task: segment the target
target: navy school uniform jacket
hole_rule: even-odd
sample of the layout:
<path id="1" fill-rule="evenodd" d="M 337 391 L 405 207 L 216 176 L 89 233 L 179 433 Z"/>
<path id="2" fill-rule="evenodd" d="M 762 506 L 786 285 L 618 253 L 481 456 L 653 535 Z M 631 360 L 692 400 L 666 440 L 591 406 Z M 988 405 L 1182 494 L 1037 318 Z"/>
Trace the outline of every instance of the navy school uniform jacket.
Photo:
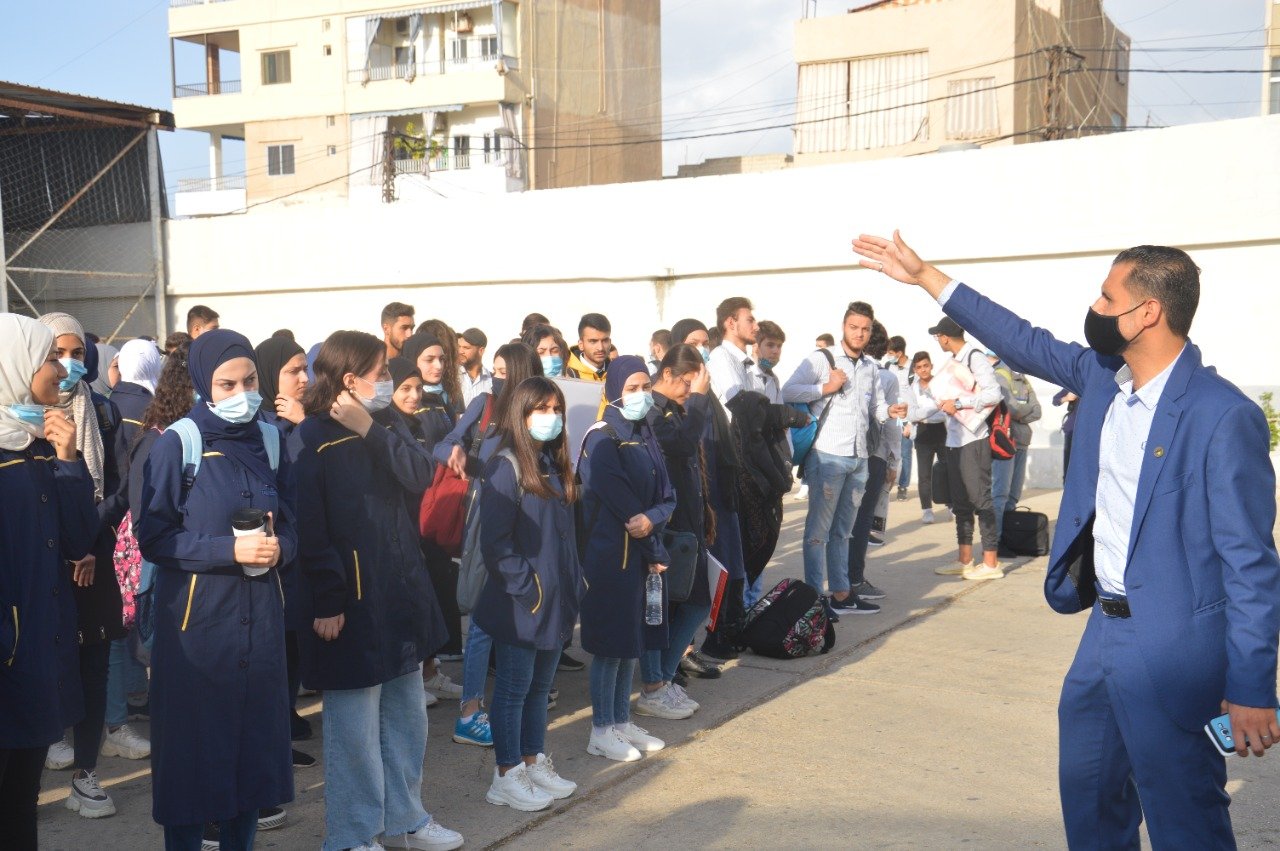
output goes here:
<path id="1" fill-rule="evenodd" d="M 436 465 L 424 425 L 426 421 L 421 415 L 405 415 L 393 407 L 388 407 L 372 415 L 375 423 L 396 434 L 409 450 L 413 465 L 421 474 L 423 465 L 427 464 L 425 481 L 415 474 L 413 486 L 402 488 L 402 497 L 411 520 L 417 525 L 422 501 L 434 478 Z"/>
<path id="2" fill-rule="evenodd" d="M 699 447 L 708 415 L 709 401 L 707 394 L 691 394 L 683 407 L 659 393 L 654 392 L 655 405 L 646 417 L 665 456 L 669 477 L 676 493 L 676 506 L 668 525 L 669 529 L 693 533 L 699 539 L 698 570 L 688 603 L 709 606 L 711 597 L 705 577 L 707 549 L 704 506 L 706 499 L 704 492 Z"/>
<path id="3" fill-rule="evenodd" d="M 476 396 L 451 431 L 437 442 L 432 450 L 433 457 L 441 464 L 447 463 L 454 446 L 459 446 L 466 452 L 470 452 L 482 420 L 486 406 L 490 401 L 495 399 L 503 383 L 502 379 L 495 379 L 493 393 L 481 393 Z M 491 413 L 486 435 L 482 440 L 477 454 L 478 462 L 468 461 L 468 474 L 474 478 L 479 477 L 483 470 L 483 465 L 496 451 L 498 440 L 493 431 L 493 419 Z"/>
<path id="4" fill-rule="evenodd" d="M 496 453 L 486 465 L 480 497 L 480 540 L 488 577 L 473 615 L 477 624 L 496 641 L 539 650 L 559 650 L 571 635 L 586 588 L 577 555 L 573 509 L 559 497 L 549 499 L 520 491 L 513 465 L 505 456 Z M 563 494 L 563 485 L 548 455 L 542 452 L 539 457 L 542 475 L 556 494 Z"/>
<path id="5" fill-rule="evenodd" d="M 293 788 L 284 633 L 284 598 L 278 568 L 250 579 L 235 560 L 231 516 L 238 509 L 251 507 L 271 512 L 281 551 L 280 565 L 293 561 L 298 547 L 292 488 L 292 466 L 283 452 L 274 484 L 264 483 L 230 458 L 207 448 L 191 488 L 184 496 L 182 446 L 178 434 L 169 430 L 156 439 L 145 461 L 142 509 L 135 528 L 143 557 L 157 565 L 154 588 L 155 626 L 151 688 L 152 719 L 153 819 L 163 825 L 185 825 L 227 820 L 245 811 L 277 806 L 293 799 Z"/>
<path id="6" fill-rule="evenodd" d="M 296 631 L 310 629 L 311 623 L 302 614 L 302 607 L 298 604 L 299 585 L 298 576 L 299 570 L 296 560 L 283 564 L 278 568 L 285 599 L 285 621 L 286 629 Z M 275 412 L 262 409 L 259 415 L 262 420 L 275 426 L 281 432 L 281 452 L 294 467 L 296 474 L 296 464 L 302 448 L 302 441 L 298 425 L 288 420 L 280 418 Z"/>
<path id="7" fill-rule="evenodd" d="M 132 449 L 142 428 L 147 408 L 153 400 L 153 395 L 142 386 L 129 382 L 121 381 L 113 390 L 110 400 L 117 408 L 119 415 L 119 426 L 115 433 L 113 441 L 114 454 L 126 500 Z"/>
<path id="8" fill-rule="evenodd" d="M 79 559 L 89 551 L 98 526 L 91 478 L 83 460 L 69 463 L 57 460 L 53 447 L 45 440 L 36 440 L 23 451 L 0 450 L 0 749 L 44 748 L 62 737 L 61 707 L 68 701 L 59 693 L 65 677 L 58 662 L 61 649 L 77 649 L 74 635 L 67 631 L 58 612 L 67 595 L 62 572 L 66 559 Z"/>
<path id="9" fill-rule="evenodd" d="M 670 557 L 662 541 L 662 533 L 677 503 L 664 462 L 655 463 L 644 442 L 640 425 L 610 414 L 614 408 L 605 415 L 620 438 L 617 442 L 601 427 L 587 434 L 578 469 L 584 485 L 584 516 L 587 520 L 588 536 L 581 567 L 589 587 L 581 605 L 582 647 L 593 655 L 629 659 L 638 658 L 646 648 L 645 584 L 650 564 L 669 564 Z M 644 514 L 653 524 L 652 534 L 634 540 L 624 526 L 636 514 Z M 666 646 L 666 629 L 652 643 Z"/>
<path id="10" fill-rule="evenodd" d="M 322 641 L 311 629 L 300 633 L 303 683 L 315 689 L 352 689 L 373 687 L 412 672 L 448 640 L 440 608 L 423 561 L 416 519 L 406 511 L 406 492 L 422 494 L 432 481 L 433 467 L 430 457 L 396 428 L 384 428 L 375 423 L 364 439 L 324 415 L 309 417 L 299 426 L 303 442 L 298 469 L 302 598 L 309 619 L 345 615 L 344 627 L 336 640 Z"/>

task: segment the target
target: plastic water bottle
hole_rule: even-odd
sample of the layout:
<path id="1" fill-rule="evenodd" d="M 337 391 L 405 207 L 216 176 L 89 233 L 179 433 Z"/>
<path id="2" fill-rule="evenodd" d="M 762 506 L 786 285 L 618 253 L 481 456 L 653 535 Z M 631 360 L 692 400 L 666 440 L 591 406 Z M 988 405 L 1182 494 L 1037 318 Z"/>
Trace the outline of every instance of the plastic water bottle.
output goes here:
<path id="1" fill-rule="evenodd" d="M 650 573 L 646 579 L 645 614 L 645 621 L 647 625 L 656 626 L 663 623 L 663 595 L 662 590 L 663 584 L 662 575 L 655 573 Z"/>

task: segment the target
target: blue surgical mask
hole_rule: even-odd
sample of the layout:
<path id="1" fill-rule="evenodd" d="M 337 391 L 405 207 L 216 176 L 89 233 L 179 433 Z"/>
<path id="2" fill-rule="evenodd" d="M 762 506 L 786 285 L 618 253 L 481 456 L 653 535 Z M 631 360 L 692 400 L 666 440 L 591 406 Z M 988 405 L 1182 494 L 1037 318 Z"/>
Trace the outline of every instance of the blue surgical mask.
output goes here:
<path id="1" fill-rule="evenodd" d="M 374 388 L 374 397 L 367 398 L 358 393 L 355 394 L 368 413 L 375 413 L 388 407 L 392 402 L 396 384 L 391 379 L 369 382 L 361 377 L 360 379 Z"/>
<path id="2" fill-rule="evenodd" d="M 424 394 L 429 393 L 433 393 L 439 395 L 444 395 L 444 389 L 442 384 L 425 384 L 421 387 Z"/>
<path id="3" fill-rule="evenodd" d="M 561 434 L 563 427 L 563 416 L 557 413 L 534 412 L 530 416 L 530 421 L 528 429 L 531 437 L 535 440 L 542 442 L 554 440 Z"/>
<path id="4" fill-rule="evenodd" d="M 708 347 L 704 346 L 699 346 L 698 350 L 702 357 L 704 363 L 709 363 L 710 351 Z"/>
<path id="5" fill-rule="evenodd" d="M 643 420 L 653 406 L 654 401 L 651 393 L 642 391 L 622 395 L 620 405 L 616 405 L 621 411 L 624 417 L 631 421 Z"/>
<path id="6" fill-rule="evenodd" d="M 262 401 L 261 395 L 255 391 L 245 391 L 222 400 L 216 403 L 206 403 L 211 411 L 220 418 L 230 423 L 241 424 L 251 421 L 257 413 Z"/>
<path id="7" fill-rule="evenodd" d="M 67 371 L 68 375 L 60 382 L 59 387 L 61 391 L 65 393 L 74 389 L 76 385 L 87 373 L 87 369 L 85 365 L 82 361 L 71 358 L 62 358 L 59 361 Z"/>
<path id="8" fill-rule="evenodd" d="M 773 361 L 762 357 L 759 361 L 759 365 L 765 370 L 772 370 L 777 364 Z"/>
<path id="9" fill-rule="evenodd" d="M 542 356 L 541 361 L 544 375 L 550 377 L 559 376 L 563 371 L 563 367 L 564 363 L 562 357 L 558 355 Z"/>
<path id="10" fill-rule="evenodd" d="M 8 412 L 31 430 L 43 435 L 45 406 L 30 404 L 14 404 L 8 406 Z"/>

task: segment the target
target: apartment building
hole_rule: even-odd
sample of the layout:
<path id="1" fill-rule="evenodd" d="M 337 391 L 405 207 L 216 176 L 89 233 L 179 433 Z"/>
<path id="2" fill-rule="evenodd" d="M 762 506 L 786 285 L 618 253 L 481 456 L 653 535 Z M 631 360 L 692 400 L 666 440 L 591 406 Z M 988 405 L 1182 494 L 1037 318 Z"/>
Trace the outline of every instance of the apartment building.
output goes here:
<path id="1" fill-rule="evenodd" d="M 1113 132 L 1127 127 L 1129 39 L 1104 13 L 1101 0 L 882 0 L 852 8 L 845 14 L 799 20 L 794 31 L 798 78 L 794 153 L 796 166 L 924 153 L 955 145 L 1008 145 Z"/>
<path id="2" fill-rule="evenodd" d="M 1264 52 L 1264 67 L 1262 101 L 1262 115 L 1280 114 L 1280 0 L 1263 0 L 1266 6 L 1265 19 L 1265 30 L 1267 38 L 1267 46 Z"/>
<path id="3" fill-rule="evenodd" d="M 376 203 L 414 195 L 490 194 L 660 178 L 661 78 L 659 4 L 608 0 L 464 0 L 452 2 L 365 0 L 170 0 L 169 24 L 176 127 L 209 134 L 210 176 L 181 182 L 175 211 L 180 215 L 217 214 L 271 201 L 345 200 L 350 203 Z M 226 138 L 244 141 L 244 168 L 228 176 L 221 152 Z"/>

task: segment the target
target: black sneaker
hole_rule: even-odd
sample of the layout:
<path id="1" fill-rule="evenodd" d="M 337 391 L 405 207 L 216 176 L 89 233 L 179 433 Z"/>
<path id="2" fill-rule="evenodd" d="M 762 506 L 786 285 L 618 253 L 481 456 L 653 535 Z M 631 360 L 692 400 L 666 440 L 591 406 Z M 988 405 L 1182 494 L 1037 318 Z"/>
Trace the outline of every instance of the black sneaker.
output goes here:
<path id="1" fill-rule="evenodd" d="M 868 581 L 864 581 L 854 586 L 852 590 L 857 597 L 864 600 L 877 600 L 886 598 L 886 593 L 872 584 Z"/>
<path id="2" fill-rule="evenodd" d="M 679 669 L 689 676 L 708 679 L 714 679 L 722 677 L 722 670 L 715 660 L 700 652 L 695 652 L 684 657 L 679 664 Z"/>
<path id="3" fill-rule="evenodd" d="M 291 714 L 290 724 L 291 728 L 291 740 L 295 742 L 309 740 L 313 735 L 313 730 L 311 722 L 294 711 Z"/>
<path id="4" fill-rule="evenodd" d="M 131 721 L 136 720 L 141 720 L 150 721 L 150 705 L 148 700 L 141 704 L 128 704 L 128 709 L 127 720 Z"/>
<path id="5" fill-rule="evenodd" d="M 682 688 L 687 688 L 689 684 L 689 677 L 681 670 L 677 669 L 671 681 Z"/>
<path id="6" fill-rule="evenodd" d="M 897 494 L 897 501 L 906 501 L 908 498 L 908 487 L 899 486 Z"/>
<path id="7" fill-rule="evenodd" d="M 822 595 L 820 598 L 827 616 L 830 623 L 834 624 L 840 621 L 839 615 L 836 612 L 829 597 Z"/>
<path id="8" fill-rule="evenodd" d="M 562 651 L 558 664 L 558 669 L 562 671 L 579 672 L 585 668 L 585 663 L 571 656 L 567 652 Z"/>
<path id="9" fill-rule="evenodd" d="M 217 823 L 207 823 L 204 828 L 201 847 L 202 851 L 219 851 L 220 847 L 220 831 Z"/>
<path id="10" fill-rule="evenodd" d="M 881 547 L 885 545 L 885 539 L 882 533 L 874 531 L 869 533 L 868 540 L 868 545 L 872 547 Z"/>
<path id="11" fill-rule="evenodd" d="M 306 768 L 314 766 L 317 761 L 313 756 L 292 748 L 292 765 L 296 768 Z"/>
<path id="12" fill-rule="evenodd" d="M 845 614 L 861 615 L 866 614 L 874 614 L 880 612 L 880 606 L 862 599 L 857 594 L 851 593 L 843 600 L 833 601 L 832 605 L 836 611 Z"/>
<path id="13" fill-rule="evenodd" d="M 279 807 L 261 808 L 258 813 L 258 830 L 263 831 L 267 831 L 281 827 L 285 822 L 285 812 L 283 808 Z"/>

